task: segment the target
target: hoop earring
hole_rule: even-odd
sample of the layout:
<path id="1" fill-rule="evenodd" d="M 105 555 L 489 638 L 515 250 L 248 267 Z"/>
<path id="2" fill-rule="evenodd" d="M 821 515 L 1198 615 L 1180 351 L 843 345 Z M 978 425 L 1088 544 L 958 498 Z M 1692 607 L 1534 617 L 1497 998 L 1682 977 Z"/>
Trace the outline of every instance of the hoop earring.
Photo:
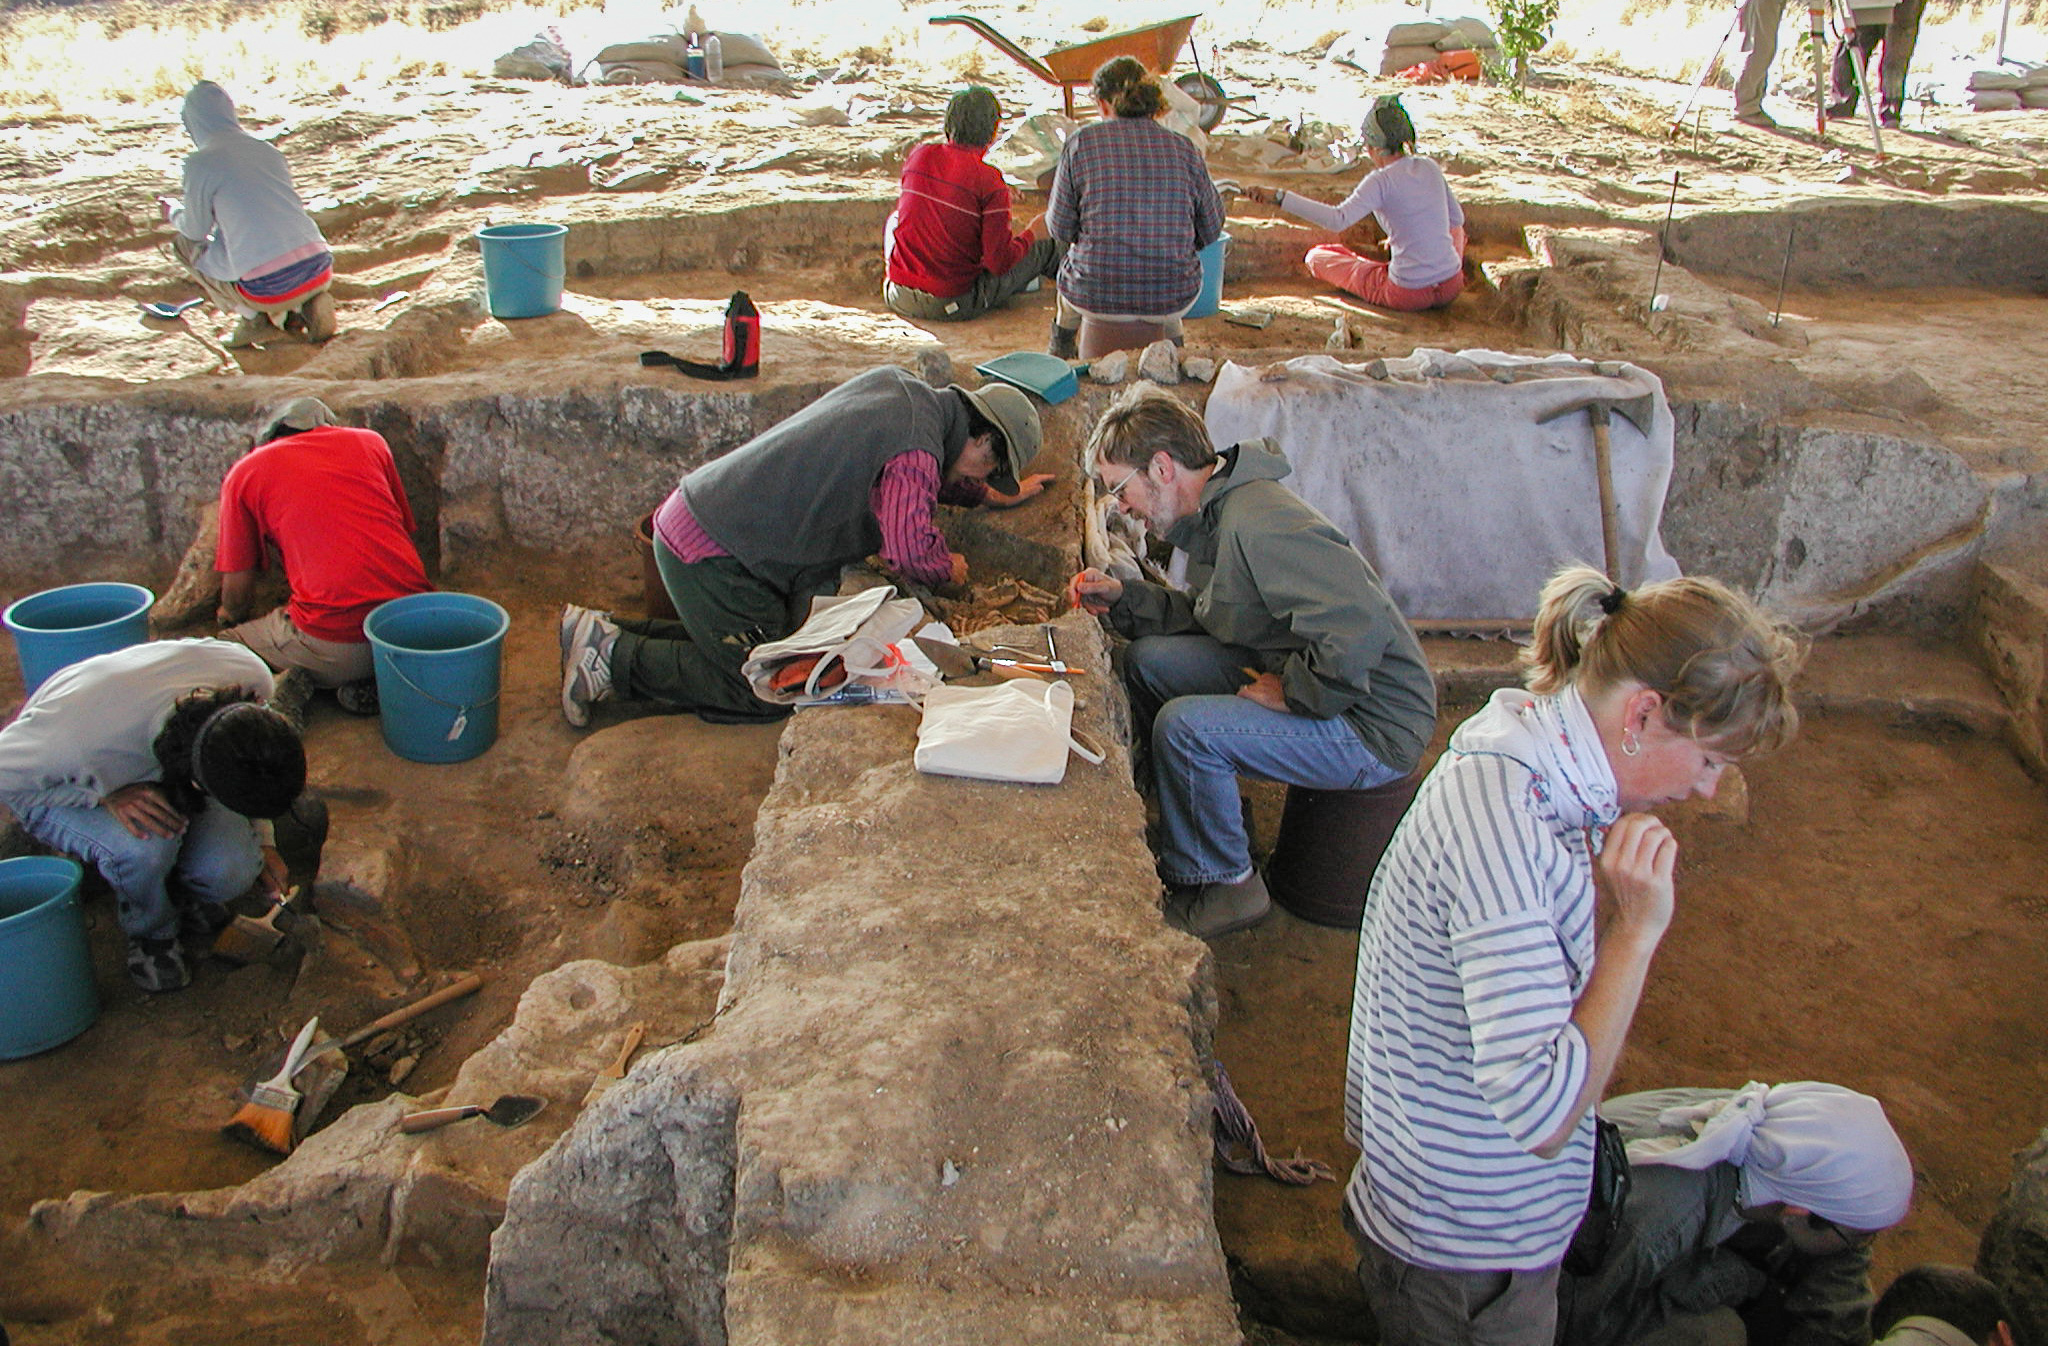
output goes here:
<path id="1" fill-rule="evenodd" d="M 1631 758 L 1638 756 L 1641 751 L 1641 743 L 1633 730 L 1623 727 L 1621 741 L 1621 750 L 1624 755 Z"/>

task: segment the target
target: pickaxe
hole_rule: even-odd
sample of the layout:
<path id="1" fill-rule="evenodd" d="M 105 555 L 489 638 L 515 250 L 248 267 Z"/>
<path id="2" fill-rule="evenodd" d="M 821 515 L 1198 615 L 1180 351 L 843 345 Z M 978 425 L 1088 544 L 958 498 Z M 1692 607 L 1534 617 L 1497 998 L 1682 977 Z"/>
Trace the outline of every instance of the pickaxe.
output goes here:
<path id="1" fill-rule="evenodd" d="M 1537 424 L 1545 424 L 1583 409 L 1587 412 L 1592 426 L 1599 496 L 1605 573 L 1610 580 L 1619 582 L 1619 546 L 1609 427 L 1611 415 L 1621 415 L 1644 434 L 1648 433 L 1654 410 L 1654 394 L 1646 393 L 1623 398 L 1606 395 L 1591 396 L 1570 401 L 1540 417 Z"/>

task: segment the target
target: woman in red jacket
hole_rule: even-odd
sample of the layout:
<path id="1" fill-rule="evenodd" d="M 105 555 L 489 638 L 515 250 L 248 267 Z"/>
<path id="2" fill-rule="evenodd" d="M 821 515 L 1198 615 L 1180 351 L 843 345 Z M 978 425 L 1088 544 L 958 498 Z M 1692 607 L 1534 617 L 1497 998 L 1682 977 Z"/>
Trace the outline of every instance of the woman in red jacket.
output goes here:
<path id="1" fill-rule="evenodd" d="M 910 153 L 902 170 L 899 203 L 885 230 L 885 300 L 890 308 L 912 319 L 943 322 L 968 320 L 999 307 L 1039 278 L 1054 275 L 1063 247 L 1033 227 L 1012 235 L 1010 190 L 999 172 L 983 160 L 1000 124 L 1001 110 L 992 92 L 980 86 L 969 86 L 951 98 L 946 115 L 946 141 L 922 144 Z"/>

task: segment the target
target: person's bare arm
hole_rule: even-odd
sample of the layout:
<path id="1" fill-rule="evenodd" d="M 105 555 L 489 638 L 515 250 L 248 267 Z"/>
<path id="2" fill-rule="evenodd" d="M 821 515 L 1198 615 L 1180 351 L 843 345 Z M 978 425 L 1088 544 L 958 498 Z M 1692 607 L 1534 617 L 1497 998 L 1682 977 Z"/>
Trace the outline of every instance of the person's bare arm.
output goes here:
<path id="1" fill-rule="evenodd" d="M 1652 958 L 1672 918 L 1675 898 L 1673 880 L 1678 847 L 1668 828 L 1652 814 L 1628 814 L 1615 824 L 1595 865 L 1596 885 L 1614 904 L 1613 914 L 1600 934 L 1594 970 L 1571 1015 L 1588 1046 L 1588 1064 L 1584 1082 L 1567 1119 L 1535 1152 L 1548 1159 L 1560 1152 L 1587 1111 L 1603 1096 L 1618 1061 L 1639 1002 Z"/>
<path id="2" fill-rule="evenodd" d="M 247 619 L 254 598 L 255 574 L 254 570 L 245 570 L 221 574 L 221 597 L 216 616 L 221 625 L 230 626 Z"/>

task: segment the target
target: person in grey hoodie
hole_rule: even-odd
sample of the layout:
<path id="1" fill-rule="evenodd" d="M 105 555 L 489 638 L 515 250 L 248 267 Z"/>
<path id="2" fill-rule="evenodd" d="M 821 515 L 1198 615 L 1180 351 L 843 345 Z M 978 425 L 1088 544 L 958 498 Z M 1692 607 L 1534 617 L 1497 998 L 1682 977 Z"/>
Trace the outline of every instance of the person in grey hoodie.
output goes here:
<path id="1" fill-rule="evenodd" d="M 297 193 L 289 167 L 280 150 L 241 129 L 232 99 L 218 84 L 201 80 L 188 92 L 182 110 L 183 124 L 197 147 L 183 166 L 183 198 L 159 197 L 163 218 L 177 229 L 171 248 L 215 306 L 242 319 L 225 344 L 231 348 L 258 345 L 290 335 L 320 343 L 335 334 L 335 310 L 330 292 L 333 256 Z"/>
<path id="2" fill-rule="evenodd" d="M 1255 925 L 1270 912 L 1270 898 L 1252 863 L 1237 794 L 1238 775 L 1321 789 L 1367 789 L 1413 772 L 1435 728 L 1435 688 L 1418 641 L 1370 566 L 1340 531 L 1282 484 L 1290 466 L 1271 440 L 1256 440 L 1217 452 L 1198 413 L 1172 396 L 1141 385 L 1102 416 L 1088 447 L 1089 468 L 1118 507 L 1143 518 L 1150 532 L 1188 553 L 1192 594 L 1086 569 L 1071 582 L 1075 601 L 1133 639 L 1124 668 L 1136 715 L 1147 724 L 1161 819 L 1158 866 L 1169 889 L 1166 918 L 1179 928 L 1206 938 Z"/>

